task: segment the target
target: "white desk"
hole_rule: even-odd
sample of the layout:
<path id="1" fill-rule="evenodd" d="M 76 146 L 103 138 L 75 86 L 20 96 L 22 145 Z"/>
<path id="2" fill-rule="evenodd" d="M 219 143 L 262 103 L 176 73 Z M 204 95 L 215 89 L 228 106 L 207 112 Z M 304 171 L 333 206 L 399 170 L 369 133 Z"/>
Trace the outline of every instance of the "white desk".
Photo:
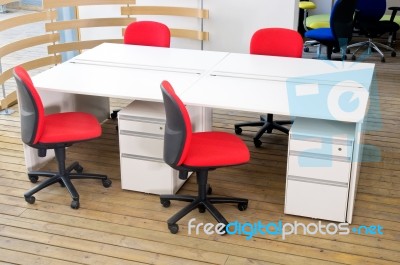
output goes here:
<path id="1" fill-rule="evenodd" d="M 59 110 L 81 110 L 93 112 L 100 117 L 108 115 L 109 108 L 105 108 L 103 102 L 109 97 L 139 99 L 147 101 L 161 101 L 160 82 L 165 79 L 170 81 L 185 104 L 195 106 L 280 114 L 301 117 L 343 121 L 355 123 L 356 128 L 349 194 L 349 201 L 346 221 L 351 222 L 357 183 L 361 153 L 362 127 L 368 104 L 369 90 L 374 69 L 374 64 L 362 64 L 275 57 L 192 50 L 168 49 L 151 47 L 129 46 L 114 44 L 103 44 L 74 58 L 70 61 L 35 76 L 33 80 L 48 108 L 55 107 Z M 32 167 L 38 164 L 36 153 L 27 154 L 27 165 Z M 80 97 L 85 97 L 85 102 L 81 101 Z M 205 112 L 203 116 L 207 117 L 209 113 Z"/>
<path id="2" fill-rule="evenodd" d="M 110 113 L 109 98 L 118 98 L 162 102 L 162 96 L 160 90 L 160 85 L 163 80 L 168 80 L 175 85 L 177 95 L 181 94 L 203 76 L 215 65 L 228 55 L 228 53 L 207 51 L 152 47 L 105 43 L 83 53 L 66 62 L 41 73 L 32 78 L 42 98 L 47 113 L 51 113 L 71 111 L 83 111 L 92 113 L 101 121 L 107 119 Z M 26 146 L 25 151 L 26 165 L 29 170 L 40 167 L 53 157 L 51 152 L 44 158 L 37 157 L 36 151 Z M 200 122 L 203 129 L 210 129 L 212 120 L 206 118 L 211 114 L 210 109 L 200 108 L 198 116 L 204 119 Z"/>
<path id="3" fill-rule="evenodd" d="M 369 88 L 371 84 L 374 68 L 374 64 L 367 64 L 304 59 L 242 54 L 235 54 L 231 53 L 205 76 L 183 93 L 182 100 L 189 105 L 198 105 L 207 107 L 279 114 L 300 117 L 314 118 L 352 122 L 362 122 L 367 109 L 369 94 Z"/>

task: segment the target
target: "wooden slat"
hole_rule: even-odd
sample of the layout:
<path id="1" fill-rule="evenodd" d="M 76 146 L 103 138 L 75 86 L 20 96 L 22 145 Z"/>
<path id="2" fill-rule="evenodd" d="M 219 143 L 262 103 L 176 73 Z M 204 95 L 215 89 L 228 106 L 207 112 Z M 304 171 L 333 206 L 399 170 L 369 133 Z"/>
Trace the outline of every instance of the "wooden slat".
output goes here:
<path id="1" fill-rule="evenodd" d="M 57 64 L 61 62 L 61 56 L 57 55 L 58 56 L 51 56 L 40 58 L 19 64 L 23 67 L 28 70 L 31 70 L 36 68 L 43 67 L 48 65 Z M 13 77 L 13 68 L 11 68 L 7 70 L 0 74 L 0 85 L 7 81 L 9 79 Z"/>
<path id="2" fill-rule="evenodd" d="M 44 0 L 43 3 L 43 8 L 48 9 L 52 8 L 69 7 L 78 6 L 99 5 L 116 5 L 131 4 L 135 4 L 137 0 L 85 0 Z"/>
<path id="3" fill-rule="evenodd" d="M 14 52 L 31 47 L 48 43 L 56 42 L 59 41 L 59 36 L 58 32 L 53 34 L 48 34 L 37 36 L 32 37 L 24 39 L 10 43 L 1 47 L 0 48 L 0 58 L 13 52 Z"/>
<path id="4" fill-rule="evenodd" d="M 8 108 L 13 105 L 17 103 L 17 95 L 15 91 L 14 91 L 8 95 L 3 99 L 0 102 L 0 110 Z"/>
<path id="5" fill-rule="evenodd" d="M 0 0 L 0 5 L 4 5 L 15 2 L 18 2 L 18 0 Z"/>
<path id="6" fill-rule="evenodd" d="M 193 39 L 198 40 L 209 40 L 209 33 L 195 30 L 181 29 L 172 28 L 170 29 L 171 35 L 172 37 L 185 38 Z"/>
<path id="7" fill-rule="evenodd" d="M 135 21 L 135 18 L 94 18 L 92 19 L 77 19 L 65 21 L 61 21 L 48 23 L 45 24 L 45 28 L 47 32 L 52 31 L 56 31 L 68 29 L 78 29 L 82 28 L 101 27 L 125 26 L 126 26 Z"/>
<path id="8" fill-rule="evenodd" d="M 42 21 L 55 19 L 57 16 L 57 12 L 55 11 L 44 11 L 42 12 L 32 13 L 14 17 L 9 19 L 3 20 L 1 20 L 0 27 L 0 31 L 2 31 L 26 24 L 38 22 Z"/>
<path id="9" fill-rule="evenodd" d="M 121 7 L 121 15 L 155 15 L 176 16 L 180 16 L 200 18 L 209 18 L 209 11 L 205 9 L 193 8 L 182 7 L 162 6 L 142 6 L 136 5 L 138 6 Z"/>
<path id="10" fill-rule="evenodd" d="M 103 40 L 94 40 L 80 41 L 64 43 L 57 44 L 51 45 L 48 46 L 48 53 L 51 54 L 63 52 L 76 50 L 78 51 L 92 48 L 106 42 L 111 43 L 123 43 L 123 39 L 105 39 Z"/>

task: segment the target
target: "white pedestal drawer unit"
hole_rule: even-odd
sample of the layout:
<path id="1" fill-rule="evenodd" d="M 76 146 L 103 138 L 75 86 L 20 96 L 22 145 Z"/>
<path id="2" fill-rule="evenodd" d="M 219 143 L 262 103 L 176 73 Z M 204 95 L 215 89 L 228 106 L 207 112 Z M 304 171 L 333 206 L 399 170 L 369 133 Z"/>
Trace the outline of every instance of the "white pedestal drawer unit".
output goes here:
<path id="1" fill-rule="evenodd" d="M 164 137 L 165 115 L 164 107 L 162 103 L 140 101 L 136 100 L 118 113 L 119 144 L 120 150 L 121 176 L 121 181 L 122 189 L 131 190 L 155 194 L 173 194 L 182 186 L 185 181 L 178 178 L 178 172 L 174 170 L 163 161 L 163 147 Z"/>
<path id="2" fill-rule="evenodd" d="M 289 137 L 287 171 L 285 201 L 285 213 L 290 214 L 341 222 L 346 222 L 346 217 L 353 152 L 355 132 L 355 124 L 334 121 L 300 118 L 296 118 L 290 130 Z"/>

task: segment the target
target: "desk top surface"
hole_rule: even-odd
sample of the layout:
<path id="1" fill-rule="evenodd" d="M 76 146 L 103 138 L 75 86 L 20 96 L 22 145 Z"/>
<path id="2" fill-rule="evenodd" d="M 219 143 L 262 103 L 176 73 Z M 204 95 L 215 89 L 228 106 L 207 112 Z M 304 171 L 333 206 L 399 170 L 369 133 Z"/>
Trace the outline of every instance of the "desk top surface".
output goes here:
<path id="1" fill-rule="evenodd" d="M 78 56 L 70 60 L 78 64 L 87 64 L 106 65 L 124 68 L 151 69 L 163 71 L 169 71 L 201 73 L 209 69 L 219 62 L 229 54 L 225 52 L 220 52 L 196 50 L 143 46 L 106 43 L 104 43 L 94 48 L 86 51 Z"/>
<path id="2" fill-rule="evenodd" d="M 176 91 L 178 95 L 191 86 L 207 71 L 223 59 L 229 53 L 221 52 L 191 50 L 117 44 L 104 43 L 75 57 L 68 61 L 56 66 L 33 77 L 33 82 L 39 90 L 43 90 L 110 97 L 156 101 L 162 101 L 162 96 L 160 90 L 160 85 L 163 80 L 168 80 L 176 86 Z"/>
<path id="3" fill-rule="evenodd" d="M 334 62 L 317 60 L 254 55 L 182 49 L 174 49 L 117 44 L 102 44 L 62 64 L 34 76 L 33 81 L 39 90 L 43 90 L 110 97 L 146 100 L 151 101 L 161 101 L 160 82 L 167 79 L 186 104 L 208 107 L 278 114 L 355 122 L 362 121 L 366 113 L 370 87 L 375 65 L 349 62 Z"/>

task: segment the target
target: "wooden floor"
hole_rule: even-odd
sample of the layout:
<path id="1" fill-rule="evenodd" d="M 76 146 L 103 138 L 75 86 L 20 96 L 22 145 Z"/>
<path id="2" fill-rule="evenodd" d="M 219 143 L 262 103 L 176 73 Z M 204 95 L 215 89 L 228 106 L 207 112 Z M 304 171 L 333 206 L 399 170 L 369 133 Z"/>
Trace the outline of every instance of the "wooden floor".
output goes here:
<path id="1" fill-rule="evenodd" d="M 195 211 L 179 222 L 180 230 L 176 235 L 170 234 L 165 221 L 186 204 L 173 202 L 170 208 L 164 208 L 160 205 L 158 196 L 122 190 L 120 183 L 118 140 L 114 120 L 104 122 L 102 138 L 93 142 L 76 144 L 68 150 L 68 161 L 79 160 L 88 172 L 108 173 L 114 184 L 107 190 L 99 182 L 88 180 L 74 181 L 81 198 L 81 207 L 78 211 L 70 208 L 70 197 L 67 191 L 57 184 L 36 194 L 36 203 L 32 205 L 26 204 L 22 194 L 34 185 L 27 178 L 20 136 L 20 124 L 17 112 L 10 116 L 0 115 L 0 260 L 2 264 L 216 264 L 372 264 L 400 264 L 400 139 L 399 135 L 400 97 L 400 58 L 388 58 L 386 63 L 380 63 L 378 59 L 370 58 L 366 61 L 377 63 L 376 85 L 368 121 L 371 129 L 365 136 L 366 149 L 361 169 L 352 227 L 378 225 L 383 226 L 383 235 L 362 234 L 336 235 L 305 235 L 301 234 L 288 236 L 284 241 L 280 235 L 256 235 L 248 241 L 245 235 L 188 235 L 187 224 L 190 218 L 196 218 L 196 223 L 215 222 L 209 214 L 201 214 Z M 249 208 L 241 213 L 232 205 L 217 206 L 229 221 L 252 222 L 260 221 L 264 223 L 281 221 L 287 223 L 302 222 L 306 224 L 319 221 L 301 217 L 285 215 L 283 211 L 287 145 L 287 135 L 276 133 L 263 137 L 263 147 L 255 149 L 252 144 L 252 131 L 245 131 L 242 137 L 247 143 L 251 151 L 251 164 L 238 167 L 222 169 L 211 173 L 210 180 L 215 195 L 240 196 L 250 199 Z M 250 113 L 213 110 L 213 129 L 231 132 L 235 122 L 257 119 L 257 115 Z M 195 178 L 191 178 L 178 193 L 185 194 L 194 194 L 196 190 Z M 113 99 L 113 106 L 122 105 L 127 103 Z M 53 161 L 47 168 L 56 168 Z"/>

